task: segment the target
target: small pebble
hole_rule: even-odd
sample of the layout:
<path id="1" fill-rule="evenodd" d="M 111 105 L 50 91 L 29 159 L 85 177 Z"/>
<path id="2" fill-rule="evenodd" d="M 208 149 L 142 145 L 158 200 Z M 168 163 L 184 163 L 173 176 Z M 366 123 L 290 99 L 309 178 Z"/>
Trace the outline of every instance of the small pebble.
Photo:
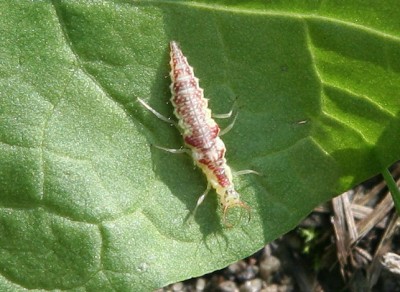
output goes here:
<path id="1" fill-rule="evenodd" d="M 220 292 L 239 292 L 239 290 L 234 282 L 227 280 L 229 281 L 225 281 L 219 284 L 218 287 Z"/>
<path id="2" fill-rule="evenodd" d="M 204 291 L 206 284 L 206 280 L 203 278 L 198 278 L 196 282 L 196 291 L 199 292 Z"/>
<path id="3" fill-rule="evenodd" d="M 257 278 L 258 279 L 253 279 L 249 281 L 246 281 L 240 288 L 240 292 L 257 292 L 261 291 L 263 283 L 262 280 Z"/>
<path id="4" fill-rule="evenodd" d="M 269 283 L 273 280 L 272 279 L 273 274 L 280 270 L 281 266 L 279 259 L 274 256 L 268 256 L 263 259 L 260 263 L 260 275 L 262 279 Z"/>
<path id="5" fill-rule="evenodd" d="M 249 265 L 243 270 L 237 274 L 237 278 L 240 282 L 244 282 L 252 279 L 255 278 L 255 277 L 258 272 L 258 268 L 257 266 Z"/>
<path id="6" fill-rule="evenodd" d="M 230 274 L 235 275 L 246 268 L 247 264 L 243 261 L 239 261 L 239 262 L 234 263 L 228 266 L 227 271 Z"/>
<path id="7" fill-rule="evenodd" d="M 272 284 L 270 285 L 266 285 L 268 286 L 261 291 L 263 292 L 276 292 L 280 291 L 279 288 L 280 287 L 276 284 Z"/>
<path id="8" fill-rule="evenodd" d="M 183 288 L 184 286 L 182 282 L 179 282 L 172 285 L 172 291 L 174 292 L 178 292 L 183 291 Z"/>

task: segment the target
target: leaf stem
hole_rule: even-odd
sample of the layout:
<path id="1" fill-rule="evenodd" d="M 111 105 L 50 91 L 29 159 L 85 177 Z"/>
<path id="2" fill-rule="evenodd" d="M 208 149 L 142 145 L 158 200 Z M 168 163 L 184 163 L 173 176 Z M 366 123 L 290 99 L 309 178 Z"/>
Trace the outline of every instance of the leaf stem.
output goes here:
<path id="1" fill-rule="evenodd" d="M 382 174 L 385 180 L 390 191 L 398 214 L 400 214 L 400 192 L 398 187 L 391 174 L 388 169 L 384 169 L 382 172 Z"/>

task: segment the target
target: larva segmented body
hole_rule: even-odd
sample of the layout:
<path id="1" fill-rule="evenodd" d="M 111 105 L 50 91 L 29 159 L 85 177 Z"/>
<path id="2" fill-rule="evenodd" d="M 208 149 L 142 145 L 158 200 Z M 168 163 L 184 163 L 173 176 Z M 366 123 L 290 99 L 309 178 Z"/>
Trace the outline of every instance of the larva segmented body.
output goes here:
<path id="1" fill-rule="evenodd" d="M 170 54 L 171 58 L 170 62 L 171 70 L 170 74 L 172 82 L 170 87 L 172 94 L 171 101 L 174 107 L 174 113 L 179 121 L 178 125 L 180 129 L 186 145 L 191 151 L 193 159 L 198 167 L 200 167 L 206 176 L 209 184 L 214 188 L 219 196 L 223 209 L 224 215 L 224 221 L 228 209 L 234 207 L 242 207 L 249 210 L 248 206 L 240 200 L 240 195 L 235 189 L 232 179 L 232 173 L 230 167 L 227 165 L 225 157 L 226 148 L 219 136 L 220 128 L 211 116 L 211 112 L 208 106 L 208 100 L 204 98 L 203 90 L 199 85 L 199 80 L 194 75 L 193 69 L 189 64 L 178 45 L 175 41 L 170 41 Z"/>

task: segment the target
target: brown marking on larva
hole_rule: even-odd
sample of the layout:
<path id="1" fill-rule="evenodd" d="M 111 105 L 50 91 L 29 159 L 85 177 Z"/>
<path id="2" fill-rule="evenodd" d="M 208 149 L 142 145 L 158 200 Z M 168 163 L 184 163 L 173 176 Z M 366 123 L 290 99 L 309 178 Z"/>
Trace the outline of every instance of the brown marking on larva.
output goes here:
<path id="1" fill-rule="evenodd" d="M 240 200 L 240 196 L 235 190 L 230 167 L 227 165 L 225 157 L 226 148 L 223 142 L 218 135 L 220 131 L 218 124 L 212 119 L 210 109 L 208 109 L 208 101 L 204 97 L 203 90 L 199 85 L 199 80 L 194 75 L 193 69 L 188 63 L 186 58 L 175 41 L 170 42 L 171 54 L 171 70 L 170 74 L 172 82 L 170 87 L 172 93 L 171 102 L 175 108 L 174 113 L 179 120 L 178 124 L 180 128 L 186 145 L 192 152 L 192 156 L 197 166 L 200 167 L 206 176 L 208 181 L 218 194 L 223 208 L 224 220 L 225 223 L 227 211 L 233 207 L 242 207 L 249 211 L 250 209 L 245 203 Z"/>

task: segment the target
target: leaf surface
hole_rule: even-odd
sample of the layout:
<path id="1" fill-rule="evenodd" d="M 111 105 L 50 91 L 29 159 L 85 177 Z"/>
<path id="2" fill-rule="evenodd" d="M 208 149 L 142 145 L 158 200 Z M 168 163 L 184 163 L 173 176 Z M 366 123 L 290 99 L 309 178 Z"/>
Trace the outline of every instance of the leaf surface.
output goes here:
<path id="1" fill-rule="evenodd" d="M 400 100 L 400 7 L 393 1 L 353 1 L 339 6 L 333 2 L 285 1 L 266 4 L 260 1 L 4 1 L 0 5 L 0 61 L 0 289 L 10 291 L 40 290 L 109 291 L 149 290 L 218 269 L 251 254 L 268 242 L 290 230 L 317 205 L 376 174 L 399 158 Z M 216 194 L 211 192 L 192 220 L 184 221 L 194 209 L 198 197 L 206 187 L 205 178 L 188 156 L 169 154 L 154 148 L 151 144 L 172 148 L 182 147 L 182 140 L 177 130 L 156 118 L 139 104 L 135 98 L 141 97 L 163 115 L 171 117 L 168 42 L 177 40 L 200 81 L 214 113 L 228 112 L 237 97 L 238 118 L 234 128 L 224 137 L 229 165 L 235 170 L 254 169 L 263 175 L 235 177 L 235 183 L 244 201 L 253 209 L 250 222 L 240 217 L 240 212 L 233 212 L 231 219 L 237 222 L 233 228 L 224 228 Z M 221 126 L 227 126 L 230 122 L 222 119 Z"/>

